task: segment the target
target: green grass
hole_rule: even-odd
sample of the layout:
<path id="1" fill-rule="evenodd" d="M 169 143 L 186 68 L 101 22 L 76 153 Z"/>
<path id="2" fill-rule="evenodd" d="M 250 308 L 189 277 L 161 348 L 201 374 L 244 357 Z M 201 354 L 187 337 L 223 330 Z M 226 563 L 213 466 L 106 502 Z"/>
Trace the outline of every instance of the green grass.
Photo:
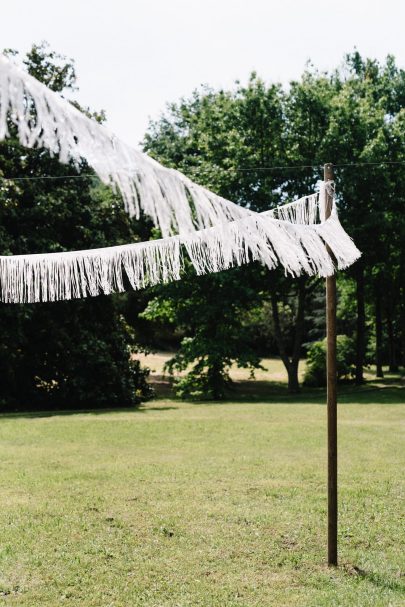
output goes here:
<path id="1" fill-rule="evenodd" d="M 340 567 L 332 570 L 325 566 L 326 507 L 325 484 L 325 407 L 320 393 L 304 393 L 297 401 L 283 393 L 253 403 L 243 399 L 223 404 L 191 404 L 169 399 L 154 400 L 137 411 L 112 411 L 88 413 L 4 415 L 0 417 L 0 455 L 1 477 L 0 510 L 0 604 L 23 607 L 74 606 L 93 607 L 267 607 L 396 606 L 405 605 L 403 511 L 405 391 L 399 379 L 391 378 L 379 388 L 344 388 L 339 409 L 340 511 Z"/>

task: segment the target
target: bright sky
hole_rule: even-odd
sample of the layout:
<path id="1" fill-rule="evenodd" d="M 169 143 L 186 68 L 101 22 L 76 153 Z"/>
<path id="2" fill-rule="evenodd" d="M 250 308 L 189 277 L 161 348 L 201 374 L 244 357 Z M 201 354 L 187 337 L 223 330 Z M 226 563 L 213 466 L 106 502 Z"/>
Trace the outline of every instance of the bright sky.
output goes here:
<path id="1" fill-rule="evenodd" d="M 405 67 L 405 4 L 404 0 L 243 0 L 34 0 L 2 0 L 0 8 L 0 48 L 9 47 L 25 52 L 33 42 L 48 41 L 53 49 L 75 60 L 79 81 L 79 100 L 94 109 L 106 109 L 109 127 L 128 143 L 137 144 L 146 130 L 149 117 L 156 119 L 164 109 L 166 103 L 188 95 L 201 84 L 209 84 L 215 87 L 230 87 L 235 79 L 246 81 L 250 72 L 255 69 L 266 81 L 287 81 L 299 77 L 308 59 L 321 69 L 333 68 L 341 61 L 343 54 L 357 48 L 364 55 L 382 59 L 389 53 L 395 54 L 399 66 Z"/>

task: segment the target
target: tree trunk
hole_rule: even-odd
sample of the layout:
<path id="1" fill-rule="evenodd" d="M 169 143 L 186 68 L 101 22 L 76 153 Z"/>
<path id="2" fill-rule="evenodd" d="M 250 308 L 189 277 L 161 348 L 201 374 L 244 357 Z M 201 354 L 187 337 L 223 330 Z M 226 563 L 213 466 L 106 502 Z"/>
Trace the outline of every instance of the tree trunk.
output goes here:
<path id="1" fill-rule="evenodd" d="M 300 389 L 300 387 L 298 377 L 298 362 L 296 363 L 290 362 L 290 363 L 287 368 L 288 380 L 288 388 L 289 392 L 294 393 L 298 393 Z"/>
<path id="2" fill-rule="evenodd" d="M 300 388 L 299 384 L 298 375 L 299 360 L 302 342 L 304 326 L 305 314 L 306 282 L 302 277 L 298 283 L 298 293 L 297 312 L 295 320 L 295 331 L 293 348 L 291 358 L 288 353 L 284 337 L 282 331 L 278 308 L 278 303 L 276 294 L 273 289 L 271 293 L 271 301 L 274 325 L 276 339 L 282 361 L 286 369 L 288 377 L 288 390 L 293 393 L 298 392 Z"/>
<path id="3" fill-rule="evenodd" d="M 389 362 L 389 372 L 398 372 L 398 366 L 396 354 L 395 340 L 393 324 L 393 310 L 392 301 L 390 298 L 387 308 L 387 328 L 388 340 Z"/>
<path id="4" fill-rule="evenodd" d="M 225 386 L 224 375 L 223 370 L 223 366 L 220 361 L 214 361 L 208 370 L 208 382 L 211 389 L 212 395 L 213 400 L 221 400 L 224 398 Z"/>
<path id="5" fill-rule="evenodd" d="M 401 351 L 402 349 L 401 356 L 401 363 L 403 368 L 405 369 L 405 301 L 404 303 L 405 297 L 405 288 L 402 289 L 401 308 L 401 312 L 400 310 L 401 318 Z"/>
<path id="6" fill-rule="evenodd" d="M 306 278 L 300 278 L 298 284 L 298 298 L 297 313 L 295 323 L 295 336 L 291 361 L 293 376 L 293 378 L 289 379 L 289 390 L 296 393 L 299 389 L 298 370 L 303 336 L 304 330 L 305 314 L 306 292 Z"/>
<path id="7" fill-rule="evenodd" d="M 405 368 L 405 261 L 402 255 L 400 270 L 400 315 L 401 337 L 401 357 L 400 361 L 403 368 Z"/>
<path id="8" fill-rule="evenodd" d="M 381 287 L 380 282 L 378 279 L 377 282 L 375 292 L 375 320 L 376 342 L 376 378 L 383 378 L 384 376 L 383 370 L 382 351 L 382 339 L 383 335 L 382 328 L 381 300 Z"/>
<path id="9" fill-rule="evenodd" d="M 357 385 L 363 384 L 364 380 L 363 372 L 365 349 L 365 309 L 364 286 L 364 266 L 360 263 L 357 268 L 356 279 L 357 314 L 356 354 L 356 365 L 355 380 Z"/>

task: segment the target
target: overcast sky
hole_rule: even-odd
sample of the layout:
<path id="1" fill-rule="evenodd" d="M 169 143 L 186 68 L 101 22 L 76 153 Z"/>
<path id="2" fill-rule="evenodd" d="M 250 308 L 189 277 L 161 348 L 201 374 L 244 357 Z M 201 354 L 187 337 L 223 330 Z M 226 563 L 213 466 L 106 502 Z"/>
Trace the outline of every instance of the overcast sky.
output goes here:
<path id="1" fill-rule="evenodd" d="M 0 48 L 9 47 L 25 52 L 33 42 L 48 41 L 53 49 L 74 59 L 77 67 L 80 101 L 94 109 L 106 109 L 109 127 L 129 143 L 138 144 L 147 127 L 149 117 L 156 119 L 164 109 L 165 103 L 188 95 L 201 84 L 209 84 L 215 87 L 230 87 L 237 78 L 244 82 L 253 69 L 267 81 L 281 81 L 285 83 L 301 74 L 308 59 L 321 69 L 334 68 L 345 54 L 357 47 L 362 54 L 382 59 L 390 52 L 395 55 L 400 66 L 405 67 L 405 0 L 341 0 L 337 1 L 303 0 L 41 0 L 0 0 Z"/>

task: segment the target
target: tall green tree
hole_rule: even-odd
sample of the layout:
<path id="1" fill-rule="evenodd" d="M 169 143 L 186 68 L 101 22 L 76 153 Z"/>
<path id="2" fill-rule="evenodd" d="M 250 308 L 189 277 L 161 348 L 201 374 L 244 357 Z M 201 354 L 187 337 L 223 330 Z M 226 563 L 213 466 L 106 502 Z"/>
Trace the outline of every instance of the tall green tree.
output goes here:
<path id="1" fill-rule="evenodd" d="M 405 100 L 404 94 L 405 72 L 396 67 L 394 59 L 389 56 L 383 65 L 372 59 L 363 59 L 357 51 L 346 56 L 344 66 L 332 75 L 331 80 L 335 88 L 327 134 L 322 143 L 322 150 L 333 162 L 344 166 L 335 171 L 341 219 L 363 253 L 361 260 L 348 273 L 355 278 L 357 307 L 356 338 L 357 345 L 356 382 L 362 384 L 367 342 L 367 331 L 366 302 L 372 300 L 374 305 L 376 346 L 376 359 L 379 376 L 382 371 L 383 337 L 382 314 L 384 310 L 391 352 L 394 352 L 394 333 L 392 326 L 399 298 L 395 296 L 393 253 L 392 242 L 398 242 L 393 233 L 400 231 L 402 218 L 397 205 L 398 195 L 393 196 L 393 191 L 401 186 L 401 179 L 391 180 L 395 168 L 383 163 L 394 157 L 398 159 L 401 155 L 393 133 L 398 117 L 403 111 Z M 393 225 L 391 219 L 394 214 L 397 225 Z M 358 163 L 366 163 L 366 166 L 354 166 Z M 404 132 L 399 136 L 403 142 Z"/>
<path id="2" fill-rule="evenodd" d="M 320 173 L 312 170 L 301 173 L 279 169 L 280 165 L 293 164 L 312 164 L 317 161 L 319 143 L 327 127 L 329 88 L 316 86 L 318 77 L 307 73 L 301 83 L 293 83 L 291 93 L 287 96 L 278 85 L 267 85 L 253 73 L 247 86 L 237 85 L 234 91 L 213 91 L 207 88 L 195 93 L 192 97 L 171 105 L 162 119 L 151 125 L 144 142 L 145 150 L 161 161 L 181 169 L 192 178 L 238 203 L 260 212 L 278 205 L 281 198 L 293 198 L 313 192 Z M 251 268 L 243 273 L 244 281 L 239 282 L 240 292 L 250 287 L 249 281 L 254 283 L 257 297 L 270 303 L 273 315 L 274 331 L 280 354 L 287 371 L 290 391 L 298 390 L 298 367 L 304 332 L 305 307 L 316 282 L 303 279 L 297 281 L 284 277 L 282 272 L 269 272 L 262 268 Z M 220 289 L 219 283 L 230 279 L 223 277 L 214 277 L 206 279 L 213 281 L 222 297 L 224 316 L 220 309 L 210 321 L 220 327 L 221 323 L 227 324 L 225 312 L 232 304 L 234 289 Z M 193 293 L 181 286 L 177 292 L 190 319 L 195 317 L 201 328 L 205 321 L 198 311 Z M 229 349 L 233 339 L 232 348 L 224 358 L 238 361 L 246 344 L 242 339 L 237 350 L 234 335 L 228 334 Z M 244 334 L 243 318 L 250 311 L 248 306 L 245 312 L 239 308 L 239 319 L 235 319 L 232 330 L 240 335 Z M 213 331 L 212 346 L 205 340 L 200 347 L 213 351 L 216 341 Z M 181 351 L 187 352 L 188 362 L 193 358 L 186 340 Z M 207 366 L 207 377 L 213 375 Z M 227 293 L 232 294 L 228 305 Z M 158 307 L 154 305 L 153 310 L 158 314 Z M 206 301 L 207 308 L 212 305 L 210 301 Z"/>
<path id="3" fill-rule="evenodd" d="M 115 296 L 77 301 L 24 305 L 2 305 L 0 316 L 0 404 L 3 409 L 117 406 L 135 405 L 148 391 L 145 381 L 145 374 L 131 358 L 131 352 L 136 349 L 135 336 L 122 315 L 122 298 Z M 0 144 L 0 238 L 2 255 L 60 251 L 107 246 L 137 240 L 136 225 L 130 221 L 118 199 L 92 176 L 88 166 L 63 165 L 42 149 L 22 149 L 14 137 Z M 26 69 L 52 89 L 63 94 L 73 94 L 76 81 L 74 64 L 42 45 L 34 45 L 24 60 Z M 100 112 L 95 119 L 103 119 Z"/>
<path id="4" fill-rule="evenodd" d="M 400 206 L 403 201 L 403 180 L 396 165 L 388 166 L 380 161 L 403 159 L 404 72 L 396 67 L 393 57 L 380 64 L 355 52 L 346 56 L 342 65 L 333 73 L 320 73 L 311 66 L 285 91 L 278 85 L 267 85 L 254 74 L 246 87 L 238 84 L 233 91 L 216 91 L 206 88 L 170 107 L 163 117 L 151 126 L 145 138 L 145 149 L 160 160 L 179 168 L 195 179 L 234 201 L 258 211 L 270 208 L 283 199 L 292 199 L 312 192 L 323 175 L 322 166 L 326 161 L 336 164 L 337 199 L 342 222 L 363 252 L 362 259 L 338 282 L 343 295 L 350 291 L 354 280 L 356 309 L 340 315 L 342 326 L 356 333 L 356 381 L 361 384 L 371 341 L 375 343 L 373 356 L 379 376 L 387 357 L 394 370 L 401 343 L 405 343 L 405 311 L 402 303 L 404 264 L 402 251 L 403 223 Z M 310 306 L 319 298 L 322 287 L 317 279 L 292 280 L 278 272 L 269 273 L 262 269 L 250 269 L 248 276 L 258 275 L 260 285 L 256 282 L 262 303 L 268 302 L 272 310 L 272 325 L 279 352 L 287 370 L 290 390 L 298 390 L 298 363 L 309 327 L 307 318 L 316 323 Z M 177 292 L 184 306 L 193 317 L 193 298 L 185 291 Z"/>

